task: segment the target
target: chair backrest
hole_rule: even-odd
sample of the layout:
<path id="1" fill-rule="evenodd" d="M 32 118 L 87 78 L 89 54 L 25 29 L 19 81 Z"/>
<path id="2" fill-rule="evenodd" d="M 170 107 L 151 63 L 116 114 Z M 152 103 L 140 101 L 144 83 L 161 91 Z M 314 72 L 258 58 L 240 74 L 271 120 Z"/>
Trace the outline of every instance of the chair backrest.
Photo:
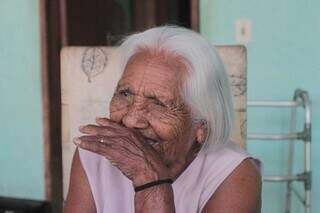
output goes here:
<path id="1" fill-rule="evenodd" d="M 78 126 L 83 124 L 94 123 L 96 117 L 109 115 L 108 107 L 116 85 L 120 77 L 118 70 L 119 68 L 119 54 L 116 48 L 112 47 L 65 47 L 61 53 L 61 77 L 62 107 L 62 134 L 63 166 L 64 198 L 67 192 L 69 181 L 69 176 L 72 158 L 75 147 L 72 142 L 72 138 L 79 135 Z M 235 109 L 235 123 L 232 138 L 235 142 L 245 146 L 246 130 L 246 49 L 242 46 L 217 46 L 219 53 L 223 61 L 229 76 L 232 88 L 233 98 Z"/>

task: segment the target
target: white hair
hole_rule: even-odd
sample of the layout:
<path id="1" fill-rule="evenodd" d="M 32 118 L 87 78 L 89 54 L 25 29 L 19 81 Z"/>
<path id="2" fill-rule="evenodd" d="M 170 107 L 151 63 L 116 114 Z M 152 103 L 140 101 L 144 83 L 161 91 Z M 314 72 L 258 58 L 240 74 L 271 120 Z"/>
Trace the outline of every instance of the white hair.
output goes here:
<path id="1" fill-rule="evenodd" d="M 123 71 L 130 58 L 142 49 L 163 52 L 183 58 L 186 62 L 188 76 L 186 81 L 183 86 L 183 95 L 186 101 L 192 109 L 192 114 L 194 119 L 200 119 L 206 121 L 209 132 L 204 145 L 204 149 L 215 147 L 215 145 L 222 144 L 229 140 L 233 122 L 233 107 L 229 83 L 223 64 L 214 46 L 199 34 L 191 30 L 185 28 L 174 26 L 162 26 L 149 29 L 143 32 L 131 35 L 124 39 L 120 46 L 121 62 L 121 70 Z"/>

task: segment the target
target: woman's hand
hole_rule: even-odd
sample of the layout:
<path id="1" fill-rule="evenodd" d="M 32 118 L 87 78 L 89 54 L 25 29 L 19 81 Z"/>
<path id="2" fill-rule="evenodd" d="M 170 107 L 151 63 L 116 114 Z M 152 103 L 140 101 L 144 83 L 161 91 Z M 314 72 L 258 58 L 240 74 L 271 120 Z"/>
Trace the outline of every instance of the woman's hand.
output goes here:
<path id="1" fill-rule="evenodd" d="M 156 180 L 170 178 L 169 175 L 168 169 L 164 164 L 158 153 L 155 150 L 148 142 L 146 142 L 144 137 L 138 132 L 128 128 L 106 118 L 97 118 L 96 122 L 99 125 L 92 125 L 80 126 L 79 131 L 87 135 L 74 139 L 74 143 L 81 148 L 102 155 L 110 161 L 112 165 L 116 166 L 122 173 L 132 181 L 134 186 L 141 185 Z"/>

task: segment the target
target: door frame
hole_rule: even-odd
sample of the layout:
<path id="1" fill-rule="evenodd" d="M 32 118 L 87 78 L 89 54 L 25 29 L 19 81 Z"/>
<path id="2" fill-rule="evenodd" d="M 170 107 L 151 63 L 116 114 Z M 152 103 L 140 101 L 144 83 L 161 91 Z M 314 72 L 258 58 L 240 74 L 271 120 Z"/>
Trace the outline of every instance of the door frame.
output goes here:
<path id="1" fill-rule="evenodd" d="M 191 4 L 190 9 L 191 9 L 190 13 L 191 17 L 191 27 L 194 31 L 199 32 L 200 32 L 200 0 L 191 0 L 190 2 Z"/>
<path id="2" fill-rule="evenodd" d="M 62 46 L 66 44 L 67 40 L 65 26 L 65 0 L 59 0 L 55 1 L 47 0 L 38 0 L 39 3 L 40 23 L 41 71 L 42 99 L 43 142 L 44 146 L 43 151 L 44 164 L 45 198 L 49 203 L 50 207 L 50 212 L 55 213 L 62 212 L 63 200 L 62 165 L 61 131 L 61 98 L 60 75 L 60 51 Z"/>

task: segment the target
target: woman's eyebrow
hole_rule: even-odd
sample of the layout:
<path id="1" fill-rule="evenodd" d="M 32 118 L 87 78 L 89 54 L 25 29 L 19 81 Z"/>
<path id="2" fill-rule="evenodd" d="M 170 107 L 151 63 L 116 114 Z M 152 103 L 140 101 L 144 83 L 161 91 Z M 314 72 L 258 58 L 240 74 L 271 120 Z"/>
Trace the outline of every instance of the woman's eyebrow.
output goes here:
<path id="1" fill-rule="evenodd" d="M 118 84 L 118 86 L 116 88 L 117 91 L 121 89 L 121 90 L 125 89 L 128 90 L 133 93 L 134 92 L 130 86 L 131 85 L 122 84 Z"/>
<path id="2" fill-rule="evenodd" d="M 130 87 L 124 83 L 118 83 L 117 85 L 117 89 L 125 87 Z"/>
<path id="3" fill-rule="evenodd" d="M 159 96 L 152 94 L 154 95 L 145 95 L 146 98 L 156 100 L 166 105 L 169 105 L 173 103 L 173 100 L 165 96 Z"/>
<path id="4" fill-rule="evenodd" d="M 163 98 L 158 97 L 154 95 L 145 95 L 146 98 L 150 99 L 154 99 L 161 102 L 164 102 Z"/>

